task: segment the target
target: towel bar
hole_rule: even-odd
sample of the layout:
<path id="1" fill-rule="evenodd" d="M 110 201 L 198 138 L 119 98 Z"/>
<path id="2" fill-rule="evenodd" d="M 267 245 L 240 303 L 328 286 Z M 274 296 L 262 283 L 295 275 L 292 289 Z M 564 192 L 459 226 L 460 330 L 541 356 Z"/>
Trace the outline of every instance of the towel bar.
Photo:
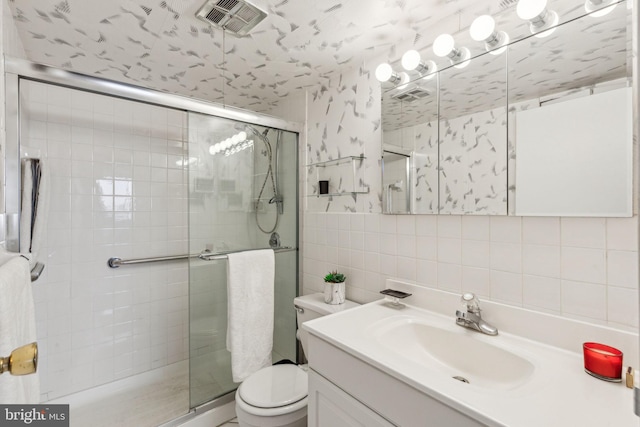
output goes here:
<path id="1" fill-rule="evenodd" d="M 189 254 L 146 258 L 126 259 L 115 257 L 110 258 L 107 263 L 110 268 L 119 268 L 120 266 L 165 261 L 182 260 L 192 258 L 198 258 L 207 261 L 226 259 L 228 254 L 248 251 L 253 250 L 272 249 L 277 253 L 297 250 L 296 248 L 290 247 L 280 247 L 276 248 L 264 248 L 248 249 L 229 251 L 225 251 L 213 253 L 204 251 L 198 254 Z"/>
<path id="2" fill-rule="evenodd" d="M 249 251 L 254 250 L 273 249 L 275 253 L 294 251 L 298 249 L 291 247 L 280 247 L 276 248 L 266 248 L 248 249 L 240 250 L 228 251 L 213 253 L 202 253 L 197 256 L 201 259 L 207 261 L 219 260 L 226 259 L 229 254 Z"/>

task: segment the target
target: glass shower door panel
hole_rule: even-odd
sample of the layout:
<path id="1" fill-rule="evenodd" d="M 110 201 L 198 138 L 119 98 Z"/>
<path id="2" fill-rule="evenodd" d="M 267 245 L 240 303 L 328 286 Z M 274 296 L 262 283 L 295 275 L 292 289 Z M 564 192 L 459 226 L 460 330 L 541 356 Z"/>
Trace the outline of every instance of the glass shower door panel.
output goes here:
<path id="1" fill-rule="evenodd" d="M 225 119 L 189 112 L 189 218 L 190 254 L 208 251 L 215 253 L 268 247 L 272 229 L 280 234 L 283 246 L 297 247 L 297 180 L 291 164 L 297 164 L 297 138 L 295 134 L 245 124 Z M 231 379 L 231 356 L 226 347 L 227 311 L 227 291 L 226 260 L 205 261 L 192 257 L 190 264 L 190 364 L 191 406 L 195 407 L 232 391 L 238 386 Z M 286 359 L 295 360 L 295 314 L 292 303 L 297 291 L 297 252 L 276 253 L 274 360 Z M 291 171 L 274 174 L 277 161 L 287 162 Z M 279 203 L 275 202 L 274 186 L 283 202 L 283 213 L 278 213 Z"/>

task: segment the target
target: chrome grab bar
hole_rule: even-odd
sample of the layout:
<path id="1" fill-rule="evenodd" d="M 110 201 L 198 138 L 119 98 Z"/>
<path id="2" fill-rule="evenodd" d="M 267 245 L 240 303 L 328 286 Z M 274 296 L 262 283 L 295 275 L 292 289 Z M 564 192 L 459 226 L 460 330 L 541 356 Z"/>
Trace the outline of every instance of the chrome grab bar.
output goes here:
<path id="1" fill-rule="evenodd" d="M 113 257 L 109 259 L 107 263 L 109 267 L 114 268 L 119 268 L 120 266 L 146 263 L 166 261 L 181 260 L 199 256 L 199 254 L 195 255 L 184 254 L 184 255 L 165 256 L 159 257 L 142 258 L 128 259 L 122 259 L 118 257 Z"/>
<path id="2" fill-rule="evenodd" d="M 107 263 L 110 268 L 119 268 L 120 266 L 165 261 L 182 260 L 192 258 L 198 258 L 207 261 L 226 259 L 228 254 L 253 250 L 272 249 L 277 253 L 297 250 L 296 248 L 290 247 L 280 247 L 276 248 L 262 248 L 227 251 L 212 253 L 204 251 L 198 254 L 188 254 L 168 256 L 144 258 L 126 259 L 115 257 L 110 258 Z"/>

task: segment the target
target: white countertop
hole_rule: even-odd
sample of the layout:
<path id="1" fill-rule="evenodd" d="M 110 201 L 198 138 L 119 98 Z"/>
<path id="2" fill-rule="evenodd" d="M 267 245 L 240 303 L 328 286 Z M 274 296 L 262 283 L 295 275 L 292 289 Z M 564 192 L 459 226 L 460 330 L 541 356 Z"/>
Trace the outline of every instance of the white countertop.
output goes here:
<path id="1" fill-rule="evenodd" d="M 381 300 L 333 315 L 307 322 L 302 326 L 309 332 L 422 392 L 487 425 L 509 427 L 572 426 L 623 427 L 640 425 L 640 419 L 633 414 L 633 390 L 625 387 L 622 383 L 611 383 L 596 379 L 584 372 L 582 354 L 502 332 L 497 336 L 488 336 L 456 325 L 453 312 L 447 316 L 407 304 L 403 309 L 394 308 Z M 532 375 L 518 385 L 503 387 L 488 387 L 472 383 L 467 384 L 451 379 L 455 372 L 427 357 L 422 360 L 408 357 L 381 342 L 379 331 L 386 323 L 396 321 L 404 315 L 423 320 L 439 328 L 496 346 L 525 359 L 535 366 Z"/>

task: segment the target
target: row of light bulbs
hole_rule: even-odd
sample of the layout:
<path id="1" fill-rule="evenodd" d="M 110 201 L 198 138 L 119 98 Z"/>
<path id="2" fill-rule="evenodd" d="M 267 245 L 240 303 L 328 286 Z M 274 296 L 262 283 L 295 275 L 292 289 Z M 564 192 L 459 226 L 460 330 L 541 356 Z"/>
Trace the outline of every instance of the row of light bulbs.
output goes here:
<path id="1" fill-rule="evenodd" d="M 388 82 L 398 85 L 399 90 L 405 88 L 410 79 L 408 72 L 417 72 L 426 79 L 433 78 L 437 69 L 436 63 L 430 60 L 422 61 L 419 53 L 415 50 L 409 50 L 402 56 L 401 65 L 407 72 L 395 73 L 389 63 L 382 63 L 376 68 L 375 75 L 380 82 Z M 547 9 L 547 0 L 519 0 L 516 7 L 516 12 L 519 18 L 528 21 L 530 32 L 537 37 L 546 37 L 553 33 L 559 21 L 559 15 L 555 11 Z M 476 41 L 485 43 L 485 48 L 490 54 L 498 55 L 505 51 L 510 41 L 509 35 L 503 31 L 497 31 L 495 21 L 490 15 L 483 15 L 476 18 L 472 23 L 469 29 L 471 38 Z M 456 47 L 454 39 L 450 34 L 442 34 L 435 39 L 433 46 L 433 51 L 436 56 L 448 58 L 451 64 L 457 68 L 464 68 L 469 64 L 471 55 L 469 49 L 465 47 Z M 611 12 L 616 5 L 618 0 L 585 0 L 585 11 L 595 17 L 603 16 Z"/>
<path id="2" fill-rule="evenodd" d="M 210 146 L 209 148 L 209 152 L 211 155 L 215 155 L 222 152 L 225 156 L 229 156 L 243 150 L 253 146 L 253 140 L 247 140 L 247 132 L 242 131 L 226 139 Z"/>

